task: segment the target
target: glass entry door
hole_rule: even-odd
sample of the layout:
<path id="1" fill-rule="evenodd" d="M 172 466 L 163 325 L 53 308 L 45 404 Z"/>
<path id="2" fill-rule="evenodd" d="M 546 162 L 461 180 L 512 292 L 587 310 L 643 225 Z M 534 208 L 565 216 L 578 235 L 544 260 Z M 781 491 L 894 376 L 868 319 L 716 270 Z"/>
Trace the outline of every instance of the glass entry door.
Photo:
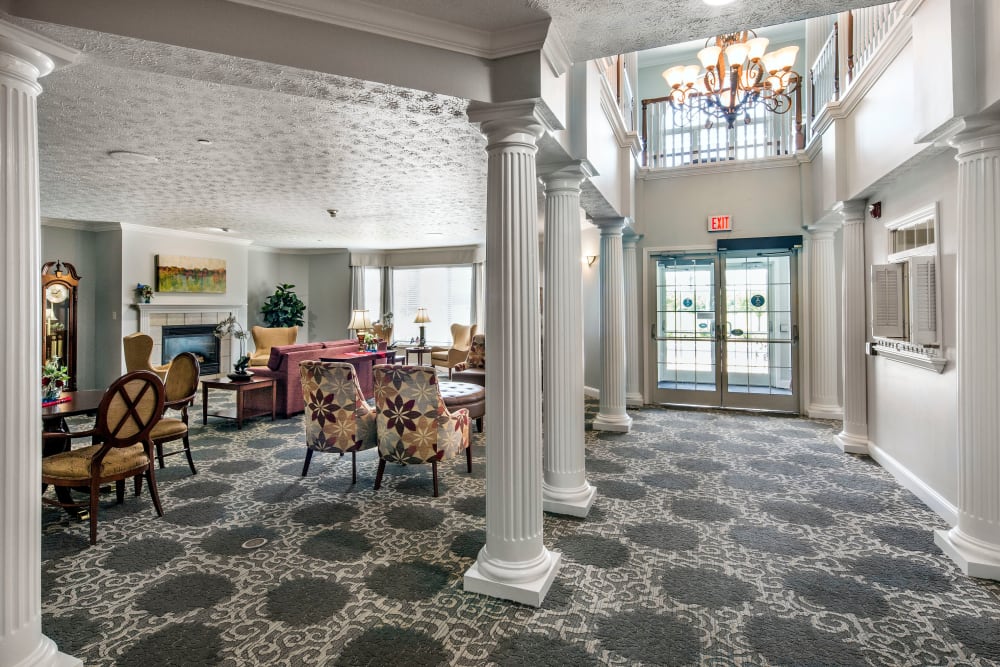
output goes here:
<path id="1" fill-rule="evenodd" d="M 655 318 L 652 332 L 655 365 L 653 400 L 661 403 L 798 412 L 797 369 L 797 303 L 795 257 L 791 251 L 771 253 L 685 255 L 654 257 Z"/>

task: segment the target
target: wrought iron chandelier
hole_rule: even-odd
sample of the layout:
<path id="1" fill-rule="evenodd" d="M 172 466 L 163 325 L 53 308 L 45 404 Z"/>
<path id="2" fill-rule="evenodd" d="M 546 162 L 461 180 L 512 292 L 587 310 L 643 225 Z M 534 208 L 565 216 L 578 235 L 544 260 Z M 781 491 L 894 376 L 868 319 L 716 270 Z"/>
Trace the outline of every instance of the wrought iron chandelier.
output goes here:
<path id="1" fill-rule="evenodd" d="M 756 36 L 754 30 L 744 30 L 707 39 L 705 47 L 696 54 L 701 65 L 681 65 L 669 68 L 661 74 L 671 89 L 667 96 L 673 109 L 691 114 L 700 111 L 709 117 L 705 128 L 713 127 L 713 119 L 724 119 L 731 130 L 737 120 L 741 115 L 747 125 L 751 122 L 749 110 L 758 103 L 772 113 L 783 114 L 794 108 L 792 96 L 799 90 L 801 76 L 792 70 L 798 50 L 798 46 L 789 46 L 765 54 L 769 39 Z"/>

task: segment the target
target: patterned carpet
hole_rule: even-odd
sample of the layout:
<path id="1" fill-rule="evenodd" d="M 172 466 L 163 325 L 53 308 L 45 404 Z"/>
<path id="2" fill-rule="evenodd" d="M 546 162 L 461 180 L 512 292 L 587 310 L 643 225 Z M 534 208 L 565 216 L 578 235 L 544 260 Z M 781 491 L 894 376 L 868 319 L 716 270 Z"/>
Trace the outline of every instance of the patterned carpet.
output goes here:
<path id="1" fill-rule="evenodd" d="M 191 476 L 183 457 L 172 457 L 158 476 L 166 516 L 156 519 L 148 494 L 102 505 L 99 545 L 88 547 L 85 524 L 72 522 L 56 509 L 43 510 L 43 631 L 87 665 L 535 665 L 987 665 L 1000 660 L 1000 584 L 965 578 L 933 544 L 932 530 L 945 524 L 870 460 L 840 454 L 831 442 L 834 424 L 782 417 L 648 409 L 634 412 L 634 432 L 628 435 L 586 432 L 589 476 L 600 492 L 587 520 L 545 515 L 545 544 L 563 553 L 563 564 L 541 610 L 463 592 L 461 578 L 485 540 L 484 447 L 477 433 L 472 477 L 458 459 L 442 467 L 441 498 L 431 497 L 430 466 L 387 468 L 383 490 L 372 492 L 376 461 L 372 451 L 359 456 L 359 484 L 351 487 L 349 460 L 317 453 L 307 478 L 302 479 L 302 420 L 253 421 L 241 431 L 219 419 L 193 429 L 198 476 Z"/>

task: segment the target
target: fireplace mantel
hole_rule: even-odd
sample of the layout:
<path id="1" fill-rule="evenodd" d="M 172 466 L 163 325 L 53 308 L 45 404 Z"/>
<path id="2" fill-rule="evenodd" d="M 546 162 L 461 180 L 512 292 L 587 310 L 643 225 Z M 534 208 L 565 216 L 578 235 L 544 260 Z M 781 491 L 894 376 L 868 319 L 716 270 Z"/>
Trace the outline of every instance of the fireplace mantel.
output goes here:
<path id="1" fill-rule="evenodd" d="M 142 303 L 140 304 L 132 304 L 132 307 L 138 310 L 140 315 L 139 322 L 139 331 L 149 332 L 150 324 L 149 319 L 151 313 L 184 313 L 207 312 L 220 312 L 229 311 L 234 313 L 239 320 L 246 309 L 246 304 L 172 304 Z"/>

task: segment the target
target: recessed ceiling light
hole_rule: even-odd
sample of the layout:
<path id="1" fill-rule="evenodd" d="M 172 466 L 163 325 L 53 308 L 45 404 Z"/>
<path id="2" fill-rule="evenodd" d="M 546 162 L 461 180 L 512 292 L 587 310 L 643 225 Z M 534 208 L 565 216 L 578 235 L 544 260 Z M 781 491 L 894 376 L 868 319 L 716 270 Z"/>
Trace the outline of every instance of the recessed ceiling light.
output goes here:
<path id="1" fill-rule="evenodd" d="M 438 236 L 443 235 L 443 232 L 425 232 L 425 235 L 433 235 Z"/>
<path id="2" fill-rule="evenodd" d="M 229 233 L 232 231 L 231 228 L 223 227 L 219 227 L 221 228 L 216 228 L 220 231 L 224 233 Z"/>
<path id="3" fill-rule="evenodd" d="M 158 158 L 154 156 L 131 151 L 117 150 L 108 151 L 108 156 L 117 161 L 133 164 L 145 164 L 158 162 Z"/>
<path id="4" fill-rule="evenodd" d="M 702 0 L 706 5 L 713 6 L 720 6 L 732 3 L 735 0 Z"/>
<path id="5" fill-rule="evenodd" d="M 210 145 L 213 143 L 210 139 L 200 138 L 196 140 L 198 144 L 205 145 Z"/>

